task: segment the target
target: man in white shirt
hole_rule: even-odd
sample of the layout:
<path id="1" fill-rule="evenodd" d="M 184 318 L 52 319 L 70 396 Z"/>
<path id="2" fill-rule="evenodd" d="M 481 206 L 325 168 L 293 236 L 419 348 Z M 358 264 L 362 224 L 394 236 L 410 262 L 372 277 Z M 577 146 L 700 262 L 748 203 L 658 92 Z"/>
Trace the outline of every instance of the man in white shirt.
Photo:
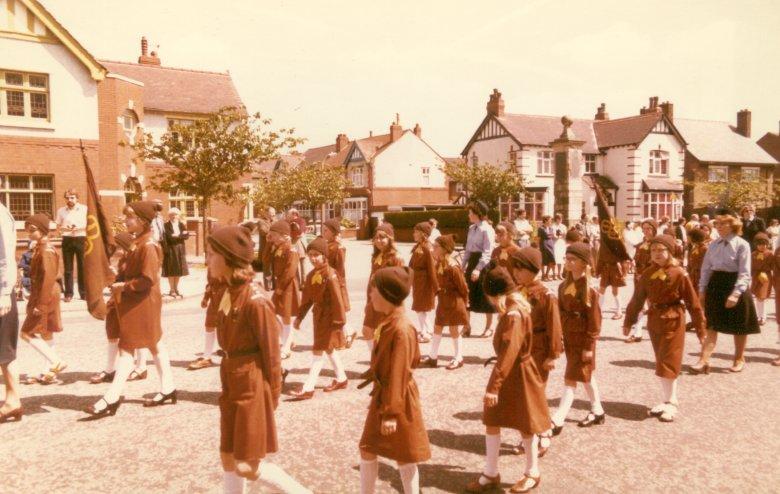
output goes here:
<path id="1" fill-rule="evenodd" d="M 78 202 L 78 193 L 73 189 L 68 189 L 64 195 L 67 204 L 58 210 L 56 220 L 58 231 L 62 238 L 62 249 L 64 269 L 64 302 L 70 302 L 73 297 L 73 271 L 74 267 L 73 258 L 76 257 L 77 280 L 80 298 L 84 300 L 86 295 L 83 270 L 87 220 L 87 207 Z"/>
<path id="2" fill-rule="evenodd" d="M 19 377 L 15 362 L 19 324 L 14 289 L 17 280 L 16 245 L 16 235 L 14 219 L 6 207 L 0 202 L 0 369 L 5 378 L 5 400 L 0 410 L 0 420 L 4 420 L 16 414 L 18 418 L 21 413 L 21 404 L 19 392 Z"/>
<path id="3" fill-rule="evenodd" d="M 157 211 L 157 215 L 152 222 L 151 227 L 152 233 L 152 237 L 155 242 L 162 244 L 164 240 L 164 227 L 165 221 L 162 216 L 162 212 L 163 208 L 161 200 L 158 199 L 153 201 L 156 203 L 155 210 Z"/>

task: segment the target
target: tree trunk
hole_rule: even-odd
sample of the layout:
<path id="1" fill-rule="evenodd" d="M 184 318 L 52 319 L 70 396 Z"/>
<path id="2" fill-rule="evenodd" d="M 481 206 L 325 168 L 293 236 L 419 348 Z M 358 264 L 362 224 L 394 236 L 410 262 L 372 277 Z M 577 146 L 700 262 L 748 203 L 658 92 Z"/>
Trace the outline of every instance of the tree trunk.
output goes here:
<path id="1" fill-rule="evenodd" d="M 209 230 L 209 213 L 210 201 L 203 197 L 202 204 L 203 207 L 201 211 L 203 221 L 202 222 L 202 245 L 203 249 L 204 261 L 206 259 L 207 245 L 207 238 Z"/>

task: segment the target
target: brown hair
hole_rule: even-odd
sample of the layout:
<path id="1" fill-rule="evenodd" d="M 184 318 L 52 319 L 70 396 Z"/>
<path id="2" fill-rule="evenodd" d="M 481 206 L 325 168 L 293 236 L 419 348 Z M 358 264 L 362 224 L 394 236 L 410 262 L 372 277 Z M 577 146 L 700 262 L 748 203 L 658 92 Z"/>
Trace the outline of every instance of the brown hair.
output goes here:
<path id="1" fill-rule="evenodd" d="M 742 231 L 742 221 L 734 215 L 730 214 L 723 214 L 716 216 L 716 224 L 724 221 L 728 222 L 733 233 L 737 235 L 741 235 Z"/>
<path id="2" fill-rule="evenodd" d="M 73 195 L 77 197 L 79 196 L 77 191 L 73 188 L 68 188 L 63 195 L 64 198 L 66 198 L 71 195 Z"/>
<path id="3" fill-rule="evenodd" d="M 389 241 L 386 253 L 392 253 L 397 255 L 397 250 L 394 243 L 394 238 L 379 230 L 374 237 L 375 238 L 381 233 L 388 237 Z M 376 258 L 382 252 L 374 245 L 373 247 L 372 260 Z M 373 239 L 372 242 L 373 245 Z"/>
<path id="4" fill-rule="evenodd" d="M 243 284 L 252 281 L 254 277 L 254 270 L 249 266 L 234 266 L 226 260 L 229 266 L 233 267 L 233 271 L 228 281 L 229 285 L 235 286 Z"/>

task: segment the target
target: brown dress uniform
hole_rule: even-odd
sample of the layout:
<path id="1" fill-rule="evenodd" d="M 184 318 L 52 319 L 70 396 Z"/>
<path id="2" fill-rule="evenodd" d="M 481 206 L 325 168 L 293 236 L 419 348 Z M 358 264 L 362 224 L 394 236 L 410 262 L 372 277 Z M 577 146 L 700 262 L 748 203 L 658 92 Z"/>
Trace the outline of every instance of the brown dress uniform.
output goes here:
<path id="1" fill-rule="evenodd" d="M 778 247 L 774 253 L 773 280 L 774 289 L 775 297 L 775 303 L 776 317 L 778 317 L 777 314 L 780 314 L 780 247 Z"/>
<path id="2" fill-rule="evenodd" d="M 227 288 L 232 303 L 228 314 L 218 311 L 217 335 L 219 344 L 226 354 L 220 365 L 222 392 L 219 399 L 221 432 L 220 451 L 233 454 L 234 458 L 241 461 L 259 460 L 278 450 L 276 425 L 274 415 L 281 392 L 281 364 L 279 344 L 280 324 L 275 316 L 274 307 L 265 293 L 255 292 L 250 283 Z"/>
<path id="3" fill-rule="evenodd" d="M 218 318 L 218 307 L 222 296 L 226 287 L 226 283 L 219 279 L 207 276 L 207 284 L 204 293 L 202 303 L 207 303 L 205 325 L 206 328 L 214 328 L 217 326 Z"/>
<path id="4" fill-rule="evenodd" d="M 686 328 L 685 315 L 686 307 L 691 315 L 694 328 L 701 334 L 706 330 L 704 314 L 695 289 L 688 275 L 681 266 L 668 264 L 664 268 L 652 263 L 644 272 L 627 307 L 625 325 L 629 326 L 635 324 L 646 300 L 648 304 L 648 330 L 656 358 L 656 376 L 673 379 L 679 375 L 681 369 Z"/>
<path id="5" fill-rule="evenodd" d="M 437 263 L 436 273 L 439 290 L 437 294 L 438 300 L 434 325 L 439 326 L 463 326 L 469 324 L 469 314 L 467 309 L 468 297 L 468 287 L 463 273 L 459 264 L 450 258 L 445 261 Z"/>
<path id="6" fill-rule="evenodd" d="M 772 287 L 773 272 L 775 260 L 774 257 L 770 251 L 760 252 L 756 250 L 752 253 L 751 266 L 751 291 L 756 298 L 762 300 L 769 298 Z"/>
<path id="7" fill-rule="evenodd" d="M 566 280 L 559 285 L 558 297 L 565 351 L 567 362 L 564 379 L 571 381 L 589 383 L 593 371 L 596 367 L 596 342 L 599 336 L 601 327 L 601 312 L 599 306 L 599 296 L 598 291 L 588 285 L 586 276 L 582 276 L 577 280 Z M 583 363 L 582 352 L 586 350 L 593 351 L 593 357 L 589 363 Z M 585 291 L 589 292 L 590 306 L 585 304 Z"/>
<path id="8" fill-rule="evenodd" d="M 420 359 L 416 330 L 404 315 L 404 310 L 402 305 L 383 320 L 377 329 L 378 337 L 373 350 L 370 368 L 364 375 L 373 381 L 371 400 L 359 445 L 360 450 L 403 463 L 418 463 L 428 460 L 431 456 L 428 436 L 424 425 L 418 388 L 413 377 L 413 371 Z M 395 433 L 385 436 L 380 433 L 382 420 L 396 418 L 397 426 Z"/>
<path id="9" fill-rule="evenodd" d="M 532 307 L 531 314 L 533 333 L 533 341 L 531 353 L 542 380 L 546 383 L 550 372 L 544 368 L 543 363 L 547 360 L 555 360 L 563 351 L 563 344 L 560 314 L 557 297 L 538 280 L 534 280 L 530 285 L 523 289 Z"/>
<path id="10" fill-rule="evenodd" d="M 51 340 L 54 332 L 62 332 L 62 325 L 60 309 L 60 286 L 57 282 L 59 267 L 59 253 L 50 245 L 38 244 L 31 260 L 30 269 L 31 289 L 26 311 L 26 317 L 21 329 L 21 332 L 31 337 L 37 335 L 46 340 Z M 34 314 L 34 309 L 38 309 L 39 315 Z"/>
<path id="11" fill-rule="evenodd" d="M 120 338 L 119 325 L 119 318 L 116 306 L 117 302 L 114 296 L 112 295 L 106 304 L 106 310 L 107 308 L 105 323 L 106 334 L 108 340 L 116 340 Z M 115 280 L 116 282 L 120 282 L 124 281 L 124 275 L 126 259 L 128 254 L 126 253 L 117 261 L 117 274 Z"/>
<path id="12" fill-rule="evenodd" d="M 698 244 L 693 244 L 689 252 L 688 263 L 687 269 L 694 288 L 698 288 L 700 278 L 701 274 L 701 270 L 704 258 L 708 249 L 707 243 L 702 243 Z"/>
<path id="13" fill-rule="evenodd" d="M 486 426 L 517 429 L 524 435 L 536 434 L 550 429 L 550 416 L 545 393 L 545 382 L 541 377 L 531 354 L 533 336 L 531 316 L 513 309 L 500 318 L 493 339 L 493 345 L 497 359 L 487 385 L 486 393 L 498 395 L 498 402 L 494 407 L 483 407 L 483 422 Z"/>
<path id="14" fill-rule="evenodd" d="M 155 351 L 162 334 L 161 323 L 162 302 L 160 288 L 160 274 L 162 254 L 159 244 L 152 240 L 150 231 L 134 240 L 136 248 L 128 254 L 126 261 L 124 288 L 118 299 L 117 306 L 120 328 L 119 347 L 123 350 L 131 352 L 139 348 L 148 348 Z"/>
<path id="15" fill-rule="evenodd" d="M 608 286 L 619 287 L 626 286 L 625 277 L 621 262 L 617 260 L 608 247 L 604 249 L 599 249 L 597 268 L 596 273 L 600 278 L 600 285 L 603 289 Z"/>
<path id="16" fill-rule="evenodd" d="M 373 274 L 378 270 L 385 267 L 393 267 L 402 266 L 403 262 L 395 251 L 380 253 L 372 257 L 371 270 L 371 275 L 369 279 L 367 290 L 367 300 L 365 310 L 363 325 L 372 329 L 376 329 L 382 319 L 382 315 L 374 311 L 370 298 L 370 291 Z"/>
<path id="17" fill-rule="evenodd" d="M 283 245 L 275 249 L 273 256 L 273 264 L 274 290 L 272 299 L 276 310 L 276 314 L 284 318 L 293 316 L 298 313 L 299 305 L 299 256 L 296 250 L 292 247 L 288 245 Z"/>
<path id="18" fill-rule="evenodd" d="M 416 312 L 426 312 L 431 311 L 435 308 L 436 298 L 436 294 L 439 289 L 436 273 L 435 261 L 432 252 L 432 245 L 427 240 L 416 244 L 412 251 L 409 267 L 413 269 L 412 288 L 412 310 Z"/>
<path id="19" fill-rule="evenodd" d="M 309 272 L 305 280 L 302 301 L 298 311 L 297 317 L 299 321 L 304 319 L 309 310 L 313 305 L 313 351 L 329 352 L 345 347 L 345 338 L 342 329 L 346 321 L 345 311 L 339 277 L 334 269 L 327 265 L 320 268 L 316 268 Z"/>
<path id="20" fill-rule="evenodd" d="M 515 252 L 520 250 L 520 247 L 513 243 L 506 248 L 499 246 L 494 249 L 491 254 L 491 260 L 494 260 L 500 266 L 505 268 L 511 272 L 511 254 Z"/>
<path id="21" fill-rule="evenodd" d="M 344 306 L 345 312 L 349 312 L 351 308 L 349 300 L 348 291 L 346 281 L 345 261 L 346 255 L 346 249 L 339 241 L 328 241 L 327 262 L 335 271 L 339 278 L 339 282 L 342 293 L 342 299 Z"/>

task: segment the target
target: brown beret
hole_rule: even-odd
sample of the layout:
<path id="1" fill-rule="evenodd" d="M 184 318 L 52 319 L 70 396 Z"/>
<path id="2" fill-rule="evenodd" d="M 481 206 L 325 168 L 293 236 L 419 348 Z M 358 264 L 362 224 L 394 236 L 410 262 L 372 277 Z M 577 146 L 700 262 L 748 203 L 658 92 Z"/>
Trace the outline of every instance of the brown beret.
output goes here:
<path id="1" fill-rule="evenodd" d="M 427 236 L 431 236 L 430 235 L 432 231 L 432 225 L 427 221 L 423 221 L 425 222 L 420 222 L 415 225 L 414 229 L 421 232 Z"/>
<path id="2" fill-rule="evenodd" d="M 239 226 L 224 226 L 215 230 L 208 238 L 209 245 L 217 252 L 223 256 L 228 264 L 237 267 L 245 267 L 249 265 L 254 258 L 255 249 L 254 242 L 251 237 L 251 233 L 249 229 Z"/>
<path id="3" fill-rule="evenodd" d="M 574 229 L 569 229 L 566 234 L 565 237 L 565 241 L 569 243 L 581 242 L 582 240 L 582 235 L 578 230 Z"/>
<path id="4" fill-rule="evenodd" d="M 291 235 L 291 227 L 290 223 L 286 220 L 276 220 L 271 226 L 269 231 L 277 233 L 281 235 L 287 235 L 287 236 Z"/>
<path id="5" fill-rule="evenodd" d="M 706 238 L 706 233 L 700 228 L 693 228 L 688 234 L 688 235 L 692 242 L 698 243 L 704 241 Z"/>
<path id="6" fill-rule="evenodd" d="M 770 240 L 769 236 L 765 233 L 764 232 L 760 232 L 756 234 L 755 234 L 753 238 L 754 243 L 757 244 L 763 243 L 768 245 L 770 244 Z"/>
<path id="7" fill-rule="evenodd" d="M 43 213 L 39 213 L 30 216 L 25 219 L 25 225 L 31 225 L 36 227 L 40 231 L 45 234 L 48 234 L 50 230 L 50 223 L 51 219 L 47 214 Z"/>
<path id="8" fill-rule="evenodd" d="M 133 244 L 134 240 L 134 235 L 128 232 L 118 232 L 114 237 L 115 240 L 119 247 L 120 247 L 126 251 L 129 251 Z"/>
<path id="9" fill-rule="evenodd" d="M 590 266 L 592 262 L 592 256 L 591 249 L 589 245 L 583 242 L 575 242 L 567 247 L 566 254 L 570 254 L 576 257 L 584 262 Z"/>
<path id="10" fill-rule="evenodd" d="M 452 253 L 455 249 L 455 240 L 453 235 L 449 234 L 447 235 L 442 235 L 436 238 L 436 242 L 448 253 Z"/>
<path id="11" fill-rule="evenodd" d="M 646 219 L 641 222 L 641 226 L 643 226 L 646 224 L 650 225 L 653 229 L 654 234 L 657 233 L 658 227 L 658 225 L 655 219 L 649 218 L 647 219 Z"/>
<path id="12" fill-rule="evenodd" d="M 150 223 L 154 220 L 160 207 L 159 204 L 153 201 L 136 201 L 128 204 L 127 206 L 140 218 Z"/>
<path id="13" fill-rule="evenodd" d="M 491 262 L 487 267 L 487 271 L 483 280 L 483 288 L 486 294 L 490 296 L 494 296 L 503 295 L 511 291 L 516 288 L 514 281 L 509 271 L 495 263 Z"/>
<path id="14" fill-rule="evenodd" d="M 525 269 L 534 273 L 538 273 L 541 269 L 542 265 L 542 259 L 541 252 L 539 249 L 531 247 L 524 247 L 510 254 L 514 266 L 518 268 Z"/>
<path id="15" fill-rule="evenodd" d="M 651 239 L 650 244 L 660 244 L 664 246 L 668 249 L 670 253 L 674 253 L 676 249 L 676 243 L 675 238 L 670 235 L 663 234 L 657 235 Z"/>
<path id="16" fill-rule="evenodd" d="M 341 225 L 339 220 L 334 218 L 326 220 L 326 221 L 322 224 L 333 232 L 333 233 L 338 234 L 340 233 Z"/>
<path id="17" fill-rule="evenodd" d="M 401 305 L 410 292 L 411 286 L 412 271 L 407 265 L 400 267 L 390 267 L 382 268 L 376 271 L 373 276 L 373 282 L 382 296 L 389 302 L 397 306 Z"/>
<path id="18" fill-rule="evenodd" d="M 306 249 L 307 252 L 312 251 L 312 250 L 320 253 L 327 258 L 328 245 L 327 241 L 322 237 L 317 237 L 309 243 Z"/>
<path id="19" fill-rule="evenodd" d="M 503 221 L 499 223 L 499 226 L 504 227 L 509 235 L 512 237 L 516 236 L 517 232 L 517 231 L 513 223 L 508 221 Z"/>
<path id="20" fill-rule="evenodd" d="M 376 233 L 382 232 L 389 236 L 390 238 L 394 238 L 394 230 L 393 226 L 389 223 L 383 223 L 376 227 Z"/>

